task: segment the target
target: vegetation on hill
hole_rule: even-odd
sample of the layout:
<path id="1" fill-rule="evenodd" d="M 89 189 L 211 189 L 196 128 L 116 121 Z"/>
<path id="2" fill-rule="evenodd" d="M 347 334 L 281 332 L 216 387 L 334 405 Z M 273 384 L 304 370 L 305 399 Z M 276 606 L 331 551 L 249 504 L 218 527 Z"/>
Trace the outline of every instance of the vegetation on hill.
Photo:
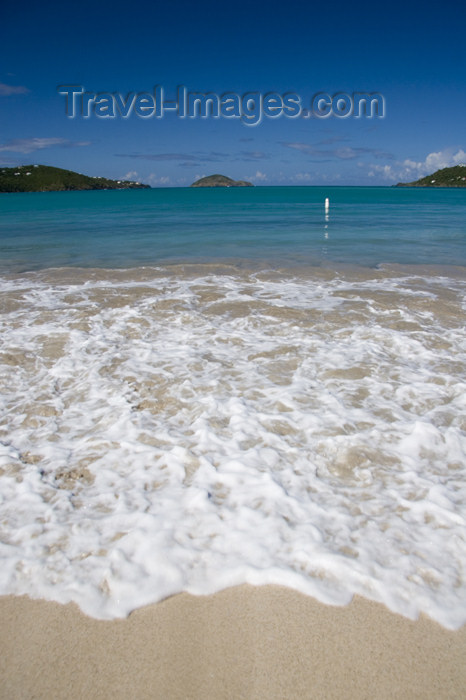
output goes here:
<path id="1" fill-rule="evenodd" d="M 210 176 L 204 177 L 198 180 L 191 185 L 191 187 L 253 187 L 252 183 L 246 181 L 240 180 L 236 181 L 224 175 L 215 174 Z"/>
<path id="2" fill-rule="evenodd" d="M 398 183 L 396 187 L 466 187 L 466 165 L 464 164 L 438 170 L 434 173 L 412 182 L 406 183 Z"/>
<path id="3" fill-rule="evenodd" d="M 149 188 L 149 186 L 125 180 L 117 181 L 101 177 L 91 177 L 68 170 L 44 165 L 29 165 L 12 168 L 0 168 L 0 192 L 34 192 L 57 191 L 88 190 Z"/>

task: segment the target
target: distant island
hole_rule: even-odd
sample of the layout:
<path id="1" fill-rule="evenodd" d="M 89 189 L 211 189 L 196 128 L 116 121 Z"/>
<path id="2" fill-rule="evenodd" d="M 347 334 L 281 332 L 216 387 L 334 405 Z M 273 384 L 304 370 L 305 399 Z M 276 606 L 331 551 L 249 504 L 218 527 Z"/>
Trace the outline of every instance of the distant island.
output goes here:
<path id="1" fill-rule="evenodd" d="M 236 181 L 226 176 L 218 174 L 214 174 L 200 179 L 191 184 L 191 187 L 253 187 L 253 184 L 247 181 L 241 180 Z"/>
<path id="2" fill-rule="evenodd" d="M 462 164 L 453 167 L 445 168 L 438 170 L 434 173 L 412 182 L 406 183 L 398 183 L 395 187 L 466 187 L 466 164 Z"/>
<path id="3" fill-rule="evenodd" d="M 150 188 L 150 186 L 135 182 L 124 180 L 113 180 L 101 177 L 91 177 L 68 170 L 44 165 L 29 165 L 13 168 L 0 168 L 0 192 L 37 192 L 60 191 L 95 190 L 136 189 Z"/>

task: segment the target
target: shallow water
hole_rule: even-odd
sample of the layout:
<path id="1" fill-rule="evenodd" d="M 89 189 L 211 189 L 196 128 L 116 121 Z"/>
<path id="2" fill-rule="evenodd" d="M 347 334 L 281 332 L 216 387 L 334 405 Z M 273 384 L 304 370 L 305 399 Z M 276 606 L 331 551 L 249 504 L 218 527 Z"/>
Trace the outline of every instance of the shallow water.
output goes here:
<path id="1" fill-rule="evenodd" d="M 347 604 L 354 592 L 385 603 L 389 608 L 412 618 L 423 612 L 450 629 L 466 623 L 465 563 L 466 559 L 466 392 L 465 269 L 387 266 L 378 269 L 317 267 L 269 268 L 257 263 L 163 266 L 122 270 L 64 269 L 5 275 L 1 283 L 0 424 L 0 592 L 26 593 L 64 602 L 73 600 L 89 615 L 104 618 L 125 616 L 133 609 L 183 590 L 202 595 L 240 582 L 285 584 L 330 603 Z"/>
<path id="2" fill-rule="evenodd" d="M 381 264 L 407 264 L 466 265 L 466 190 L 360 187 L 258 187 L 254 188 L 190 188 L 116 191 L 29 193 L 0 194 L 0 272 L 25 271 L 56 267 L 83 267 L 120 268 L 183 262 L 247 261 L 274 267 L 288 265 L 333 267 L 338 264 L 374 267 Z M 324 211 L 325 198 L 331 200 L 328 215 Z"/>

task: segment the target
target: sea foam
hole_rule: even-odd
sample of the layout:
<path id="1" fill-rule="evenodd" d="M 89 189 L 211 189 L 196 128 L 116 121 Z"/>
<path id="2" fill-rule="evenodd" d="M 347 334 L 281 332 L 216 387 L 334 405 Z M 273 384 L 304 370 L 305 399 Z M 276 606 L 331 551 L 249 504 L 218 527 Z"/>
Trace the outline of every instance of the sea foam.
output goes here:
<path id="1" fill-rule="evenodd" d="M 464 566 L 466 559 L 466 379 L 465 282 L 458 278 L 377 271 L 353 274 L 218 271 L 193 268 L 28 275 L 2 280 L 0 376 L 1 385 L 0 468 L 0 592 L 76 602 L 86 614 L 104 619 L 126 616 L 131 610 L 182 591 L 203 595 L 239 583 L 287 585 L 329 604 L 346 604 L 357 593 L 413 619 L 423 612 L 451 630 L 466 623 Z"/>

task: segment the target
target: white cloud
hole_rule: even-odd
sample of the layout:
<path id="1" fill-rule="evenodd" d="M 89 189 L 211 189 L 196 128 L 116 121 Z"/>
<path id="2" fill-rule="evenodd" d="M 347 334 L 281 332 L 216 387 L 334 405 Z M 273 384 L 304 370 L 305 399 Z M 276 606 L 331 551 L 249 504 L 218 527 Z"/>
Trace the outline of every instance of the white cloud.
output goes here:
<path id="1" fill-rule="evenodd" d="M 461 149 L 454 154 L 450 151 L 442 151 L 429 154 L 426 159 L 424 164 L 420 164 L 427 169 L 426 175 L 433 171 L 443 168 L 453 166 L 466 161 L 466 153 Z"/>
<path id="2" fill-rule="evenodd" d="M 258 170 L 257 170 L 255 175 L 247 176 L 246 179 L 248 181 L 252 181 L 263 182 L 267 180 L 267 175 Z"/>
<path id="3" fill-rule="evenodd" d="M 152 173 L 151 173 L 145 181 L 152 186 L 166 186 L 170 184 L 170 177 L 168 176 L 157 176 L 156 174 Z"/>
<path id="4" fill-rule="evenodd" d="M 2 83 L 0 83 L 0 96 L 7 96 L 17 94 L 25 94 L 30 91 L 24 86 L 13 86 Z"/>
<path id="5" fill-rule="evenodd" d="M 389 165 L 380 165 L 376 164 L 371 166 L 369 173 L 368 172 L 369 177 L 374 177 L 379 174 L 383 179 L 390 181 L 400 180 L 402 176 L 398 173 L 397 175 L 394 171 L 393 166 Z"/>
<path id="6" fill-rule="evenodd" d="M 441 151 L 429 153 L 424 160 L 419 162 L 409 159 L 402 161 L 398 161 L 391 165 L 382 165 L 376 164 L 371 166 L 368 173 L 369 177 L 374 177 L 378 175 L 383 179 L 393 182 L 407 182 L 419 179 L 440 169 L 453 166 L 462 163 L 466 163 L 466 152 L 461 148 L 454 152 L 454 149 L 450 148 Z"/>
<path id="7" fill-rule="evenodd" d="M 294 183 L 303 184 L 308 184 L 313 182 L 318 184 L 321 182 L 329 182 L 331 183 L 337 180 L 340 180 L 341 176 L 339 173 L 330 175 L 324 173 L 312 174 L 308 172 L 300 172 L 286 179 L 289 181 Z"/>
<path id="8" fill-rule="evenodd" d="M 138 177 L 138 172 L 133 170 L 128 172 L 120 179 L 125 180 L 136 180 Z"/>
<path id="9" fill-rule="evenodd" d="M 327 182 L 332 183 L 336 181 L 341 180 L 341 173 L 338 173 L 334 174 L 323 174 L 320 179 L 321 179 L 325 182 Z"/>
<path id="10" fill-rule="evenodd" d="M 86 146 L 90 145 L 91 141 L 74 142 L 61 138 L 31 138 L 29 139 L 14 139 L 0 145 L 0 152 L 13 152 L 27 154 L 39 150 L 56 146 L 64 147 L 75 146 Z"/>
<path id="11" fill-rule="evenodd" d="M 302 173 L 300 172 L 295 175 L 293 179 L 297 182 L 309 182 L 313 180 L 314 179 L 312 175 L 310 173 L 306 172 Z"/>

